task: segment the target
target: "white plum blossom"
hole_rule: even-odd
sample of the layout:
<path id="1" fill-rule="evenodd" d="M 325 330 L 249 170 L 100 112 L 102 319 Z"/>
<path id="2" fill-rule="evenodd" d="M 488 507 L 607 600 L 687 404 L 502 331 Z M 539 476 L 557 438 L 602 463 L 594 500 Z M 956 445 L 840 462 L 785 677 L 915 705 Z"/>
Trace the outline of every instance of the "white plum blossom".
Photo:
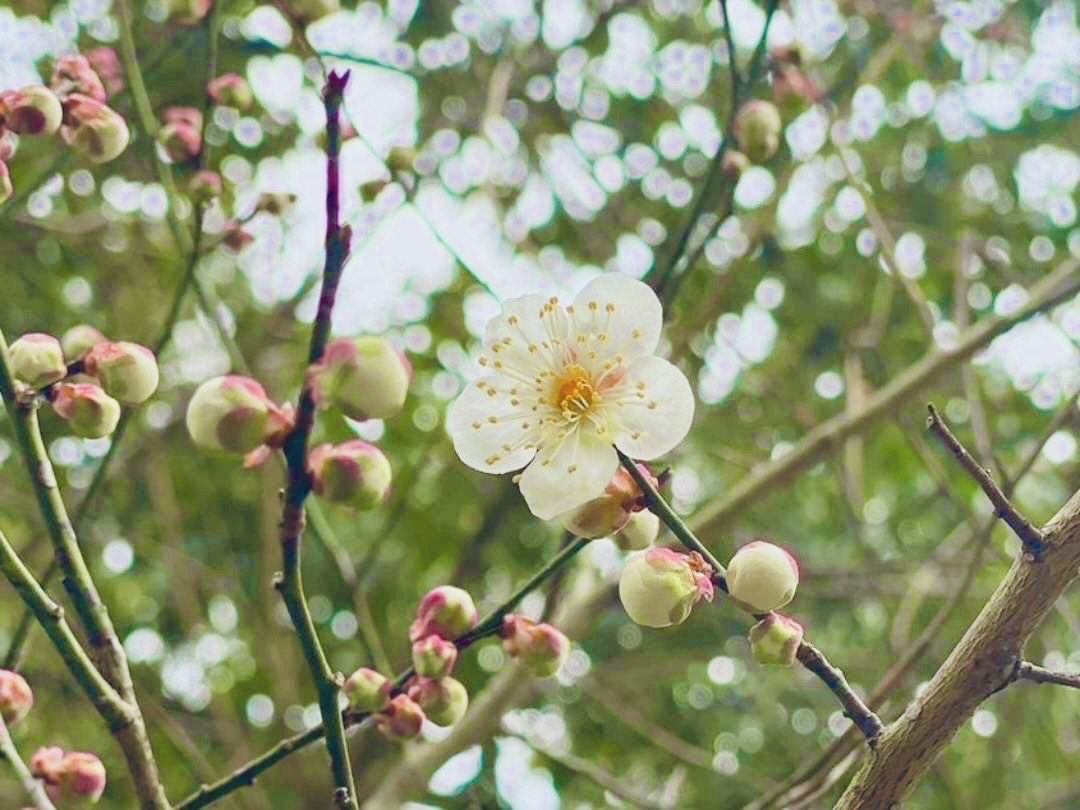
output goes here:
<path id="1" fill-rule="evenodd" d="M 519 478 L 520 489 L 532 513 L 542 519 L 550 519 L 601 494 L 620 464 L 613 445 L 629 456 L 646 462 L 670 451 L 687 435 L 695 410 L 692 390 L 684 374 L 669 362 L 654 355 L 662 328 L 662 305 L 648 285 L 616 272 L 597 277 L 565 309 L 556 298 L 528 295 L 506 301 L 501 314 L 488 322 L 480 364 L 490 373 L 468 385 L 451 408 L 447 424 L 457 454 L 470 468 L 498 475 L 526 468 Z"/>

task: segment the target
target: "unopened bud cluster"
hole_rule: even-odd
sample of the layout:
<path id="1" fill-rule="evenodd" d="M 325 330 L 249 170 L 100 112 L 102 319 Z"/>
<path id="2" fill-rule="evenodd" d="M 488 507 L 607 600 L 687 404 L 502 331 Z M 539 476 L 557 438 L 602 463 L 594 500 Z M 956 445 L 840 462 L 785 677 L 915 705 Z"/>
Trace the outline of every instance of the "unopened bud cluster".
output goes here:
<path id="1" fill-rule="evenodd" d="M 106 785 L 106 771 L 100 759 L 95 754 L 80 752 L 65 752 L 61 747 L 40 747 L 32 757 L 29 764 L 31 775 L 42 782 L 46 793 L 52 801 L 63 807 L 71 807 L 96 803 L 103 795 Z M 33 692 L 24 678 L 16 672 L 0 669 L 0 718 L 5 726 L 15 725 L 26 718 L 34 704 Z"/>
<path id="2" fill-rule="evenodd" d="M 10 367 L 16 379 L 34 391 L 42 389 L 57 415 L 66 422 L 72 433 L 82 438 L 97 439 L 111 434 L 119 421 L 122 405 L 133 406 L 143 403 L 153 395 L 159 385 L 159 371 L 154 353 L 142 345 L 125 341 L 112 342 L 91 326 L 79 325 L 67 331 L 60 340 L 48 334 L 28 333 L 15 340 L 7 350 Z"/>
<path id="3" fill-rule="evenodd" d="M 72 53 L 58 58 L 48 85 L 31 85 L 19 89 L 0 92 L 0 203 L 5 201 L 15 192 L 7 163 L 14 157 L 18 138 L 58 136 L 74 151 L 96 163 L 108 162 L 121 154 L 127 146 L 130 135 L 125 120 L 105 103 L 108 96 L 106 85 L 88 57 Z M 108 53 L 115 62 L 115 53 L 106 47 L 94 50 L 95 64 L 107 71 L 111 69 Z M 109 84 L 115 88 L 115 74 L 109 74 Z"/>
<path id="4" fill-rule="evenodd" d="M 426 719 L 439 726 L 451 726 L 467 712 L 469 700 L 467 688 L 452 675 L 461 650 L 471 642 L 470 633 L 478 628 L 478 611 L 469 593 L 455 586 L 440 586 L 429 591 L 418 605 L 416 616 L 409 629 L 409 638 L 412 643 L 413 668 L 408 678 L 396 686 L 384 675 L 369 668 L 358 669 L 344 681 L 343 691 L 352 710 L 373 715 L 376 727 L 391 740 L 408 740 L 418 735 Z M 550 677 L 558 672 L 569 654 L 569 642 L 565 635 L 549 624 L 539 624 L 521 616 L 511 614 L 504 617 L 498 628 L 506 653 L 520 660 L 525 669 L 537 677 Z M 489 629 L 476 637 L 492 634 Z"/>

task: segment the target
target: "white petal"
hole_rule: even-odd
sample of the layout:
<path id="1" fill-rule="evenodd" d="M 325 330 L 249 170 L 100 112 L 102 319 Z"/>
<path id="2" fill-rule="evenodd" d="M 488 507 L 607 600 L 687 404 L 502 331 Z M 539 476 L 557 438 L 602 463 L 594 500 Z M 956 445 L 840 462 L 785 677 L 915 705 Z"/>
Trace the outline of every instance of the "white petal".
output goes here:
<path id="1" fill-rule="evenodd" d="M 604 358 L 621 355 L 626 364 L 633 359 L 654 353 L 659 340 L 663 319 L 662 306 L 656 295 L 648 285 L 623 274 L 613 272 L 599 276 L 588 284 L 574 300 L 572 320 L 577 334 L 603 334 L 607 336 L 599 348 Z"/>
<path id="2" fill-rule="evenodd" d="M 599 495 L 610 481 L 618 466 L 618 459 L 613 447 L 589 427 L 577 428 L 561 442 L 557 440 L 545 445 L 523 474 L 520 481 L 520 488 L 530 510 L 538 518 L 551 519 Z"/>
<path id="3" fill-rule="evenodd" d="M 503 473 L 520 469 L 536 454 L 535 443 L 539 433 L 540 417 L 524 403 L 514 404 L 514 397 L 506 390 L 506 382 L 497 377 L 486 377 L 468 385 L 452 406 L 447 418 L 447 428 L 459 458 L 471 468 L 488 473 Z"/>
<path id="4" fill-rule="evenodd" d="M 690 384 L 682 372 L 666 360 L 652 356 L 640 358 L 631 363 L 623 380 L 609 395 L 612 401 L 605 409 L 614 442 L 627 455 L 640 460 L 650 460 L 669 452 L 685 438 L 691 426 L 695 404 Z"/>
<path id="5" fill-rule="evenodd" d="M 561 368 L 567 337 L 566 316 L 561 307 L 553 304 L 551 300 L 538 295 L 526 295 L 505 301 L 501 315 L 488 322 L 485 335 L 484 345 L 490 362 L 501 361 L 520 375 L 532 379 L 545 369 Z"/>

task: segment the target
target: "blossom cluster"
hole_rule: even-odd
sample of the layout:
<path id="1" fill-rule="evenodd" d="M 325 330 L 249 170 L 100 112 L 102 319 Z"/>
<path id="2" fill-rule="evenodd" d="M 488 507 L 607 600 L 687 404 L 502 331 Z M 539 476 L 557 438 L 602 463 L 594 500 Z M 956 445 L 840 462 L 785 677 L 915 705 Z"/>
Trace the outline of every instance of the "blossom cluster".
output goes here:
<path id="1" fill-rule="evenodd" d="M 373 714 L 376 727 L 390 739 L 405 740 L 418 736 L 426 719 L 439 726 L 452 726 L 466 713 L 469 699 L 466 687 L 452 676 L 461 648 L 471 642 L 470 633 L 477 628 L 479 617 L 474 601 L 468 592 L 454 586 L 440 586 L 428 592 L 419 604 L 416 616 L 409 629 L 409 639 L 412 643 L 413 672 L 401 685 L 395 685 L 384 675 L 370 668 L 357 669 L 344 683 L 343 691 L 353 710 Z M 559 671 L 569 654 L 569 643 L 565 635 L 550 624 L 534 622 L 520 615 L 506 614 L 498 629 L 505 651 L 536 677 L 551 677 Z"/>
<path id="2" fill-rule="evenodd" d="M 96 163 L 108 162 L 119 156 L 127 146 L 130 135 L 124 118 L 106 104 L 109 95 L 122 87 L 118 60 L 111 49 L 99 48 L 87 55 L 71 54 L 58 58 L 48 85 L 32 85 L 19 89 L 0 92 L 0 202 L 7 200 L 14 190 L 8 165 L 17 152 L 18 138 L 59 136 L 72 150 Z"/>
<path id="3" fill-rule="evenodd" d="M 114 431 L 120 418 L 121 405 L 134 406 L 143 403 L 153 395 L 159 385 L 159 371 L 154 353 L 143 345 L 126 341 L 110 341 L 94 327 L 83 324 L 71 328 L 59 339 L 45 333 L 28 333 L 15 340 L 9 348 L 9 359 L 14 377 L 34 394 L 40 389 L 57 414 L 77 437 L 93 439 L 105 437 Z"/>

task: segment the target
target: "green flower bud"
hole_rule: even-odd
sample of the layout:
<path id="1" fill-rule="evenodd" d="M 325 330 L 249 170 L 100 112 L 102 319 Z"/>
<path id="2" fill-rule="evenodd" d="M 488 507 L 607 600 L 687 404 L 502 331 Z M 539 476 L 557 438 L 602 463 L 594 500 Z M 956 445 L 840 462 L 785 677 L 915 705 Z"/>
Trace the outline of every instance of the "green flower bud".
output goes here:
<path id="1" fill-rule="evenodd" d="M 0 669 L 0 717 L 6 725 L 10 726 L 19 722 L 28 714 L 34 703 L 33 692 L 24 678 L 19 674 L 13 671 Z"/>
<path id="2" fill-rule="evenodd" d="M 452 586 L 440 586 L 429 591 L 423 598 L 418 607 L 417 617 L 410 627 L 409 639 L 414 642 L 431 635 L 437 635 L 452 642 L 474 628 L 478 621 L 478 612 L 471 596 L 465 590 Z"/>
<path id="3" fill-rule="evenodd" d="M 94 327 L 84 324 L 80 324 L 68 329 L 61 338 L 64 358 L 68 363 L 72 363 L 83 358 L 96 344 L 105 341 L 106 337 Z"/>
<path id="4" fill-rule="evenodd" d="M 415 642 L 412 647 L 412 655 L 413 665 L 417 674 L 423 677 L 436 679 L 448 676 L 452 671 L 457 659 L 458 651 L 454 643 L 446 640 L 436 635 L 430 635 Z"/>
<path id="5" fill-rule="evenodd" d="M 743 153 L 729 148 L 725 153 L 721 162 L 721 169 L 724 176 L 733 181 L 737 181 L 741 176 L 751 165 L 750 159 Z"/>
<path id="6" fill-rule="evenodd" d="M 63 139 L 72 149 L 84 155 L 96 164 L 108 162 L 119 156 L 127 147 L 131 134 L 123 117 L 101 102 L 81 94 L 71 94 L 65 104 L 65 120 L 60 132 Z"/>
<path id="7" fill-rule="evenodd" d="M 754 541 L 740 548 L 733 557 L 728 567 L 726 579 L 730 596 L 738 603 L 753 613 L 765 613 L 783 607 L 793 599 L 799 582 L 799 570 L 795 559 L 781 547 L 765 541 Z"/>
<path id="8" fill-rule="evenodd" d="M 137 405 L 147 400 L 156 391 L 159 381 L 159 372 L 155 356 L 149 349 L 138 344 L 122 341 L 118 342 L 100 341 L 88 352 L 84 360 L 84 366 L 87 373 L 97 378 L 107 393 L 125 405 Z"/>
<path id="9" fill-rule="evenodd" d="M 68 427 L 74 434 L 83 438 L 95 439 L 110 435 L 115 429 L 120 417 L 120 404 L 97 385 L 81 383 L 61 383 L 55 390 L 52 403 L 55 413 L 68 423 Z"/>
<path id="10" fill-rule="evenodd" d="M 333 340 L 326 348 L 321 360 L 310 368 L 309 373 L 316 401 L 323 408 L 333 407 L 341 410 L 346 416 L 358 420 L 373 418 L 385 419 L 396 415 L 404 405 L 411 376 L 411 366 L 401 352 L 384 338 L 367 336 L 354 339 Z"/>
<path id="11" fill-rule="evenodd" d="M 391 684 L 387 678 L 378 672 L 369 668 L 362 668 L 357 670 L 348 677 L 344 683 L 342 689 L 351 707 L 361 712 L 375 712 L 383 710 L 389 705 L 390 699 Z"/>
<path id="12" fill-rule="evenodd" d="M 12 370 L 16 378 L 35 388 L 40 388 L 63 379 L 67 376 L 67 366 L 61 344 L 55 337 L 41 333 L 28 333 L 13 342 L 9 348 L 9 356 Z"/>
<path id="13" fill-rule="evenodd" d="M 466 688 L 457 680 L 448 676 L 437 679 L 421 679 L 410 687 L 408 695 L 423 711 L 427 719 L 440 726 L 451 726 L 463 717 L 467 710 L 469 698 Z"/>
<path id="14" fill-rule="evenodd" d="M 288 0 L 287 5 L 290 11 L 299 19 L 304 22 L 313 22 L 335 13 L 340 10 L 339 0 Z"/>
<path id="15" fill-rule="evenodd" d="M 783 126 L 779 111 L 771 102 L 760 100 L 752 100 L 745 103 L 738 112 L 734 124 L 734 134 L 740 150 L 754 163 L 760 164 L 769 160 L 778 150 Z"/>
<path id="16" fill-rule="evenodd" d="M 361 440 L 353 440 L 340 445 L 323 444 L 313 449 L 308 455 L 314 491 L 328 501 L 354 507 L 360 510 L 370 510 L 384 503 L 390 487 L 392 475 L 390 464 L 383 453 L 376 447 Z"/>
<path id="17" fill-rule="evenodd" d="M 688 618 L 694 606 L 702 597 L 711 602 L 714 592 L 710 576 L 711 570 L 696 553 L 682 554 L 667 548 L 654 548 L 631 556 L 626 561 L 619 583 L 619 596 L 627 615 L 636 623 L 647 627 L 660 628 L 682 623 Z"/>
<path id="18" fill-rule="evenodd" d="M 377 729 L 390 739 L 402 741 L 414 738 L 419 734 L 425 719 L 425 713 L 417 703 L 407 695 L 399 694 L 392 699 L 386 709 L 373 717 Z"/>
<path id="19" fill-rule="evenodd" d="M 251 378 L 235 375 L 211 378 L 202 383 L 193 396 L 187 408 L 186 425 L 195 444 L 204 449 L 244 454 L 270 441 L 289 427 L 289 415 L 270 401 L 261 385 Z"/>
<path id="20" fill-rule="evenodd" d="M 803 628 L 798 622 L 776 613 L 769 613 L 766 617 L 752 627 L 749 633 L 754 660 L 763 665 L 791 666 L 794 662 L 798 648 L 803 638 Z"/>
<path id="21" fill-rule="evenodd" d="M 557 674 L 569 655 L 570 643 L 566 636 L 554 626 L 544 623 L 537 624 L 523 616 L 511 614 L 504 617 L 500 633 L 505 651 L 514 658 L 518 658 L 533 675 L 539 678 L 551 677 Z"/>
<path id="22" fill-rule="evenodd" d="M 63 120 L 64 112 L 59 99 L 50 89 L 42 85 L 33 85 L 17 91 L 9 91 L 0 95 L 0 123 L 9 130 L 23 136 L 50 136 L 57 132 Z"/>
<path id="23" fill-rule="evenodd" d="M 632 513 L 624 527 L 613 538 L 618 546 L 625 551 L 637 551 L 646 549 L 653 544 L 658 536 L 660 527 L 660 518 L 648 509 Z"/>
<path id="24" fill-rule="evenodd" d="M 167 0 L 166 5 L 169 19 L 181 25 L 193 26 L 201 22 L 206 16 L 213 0 Z"/>

